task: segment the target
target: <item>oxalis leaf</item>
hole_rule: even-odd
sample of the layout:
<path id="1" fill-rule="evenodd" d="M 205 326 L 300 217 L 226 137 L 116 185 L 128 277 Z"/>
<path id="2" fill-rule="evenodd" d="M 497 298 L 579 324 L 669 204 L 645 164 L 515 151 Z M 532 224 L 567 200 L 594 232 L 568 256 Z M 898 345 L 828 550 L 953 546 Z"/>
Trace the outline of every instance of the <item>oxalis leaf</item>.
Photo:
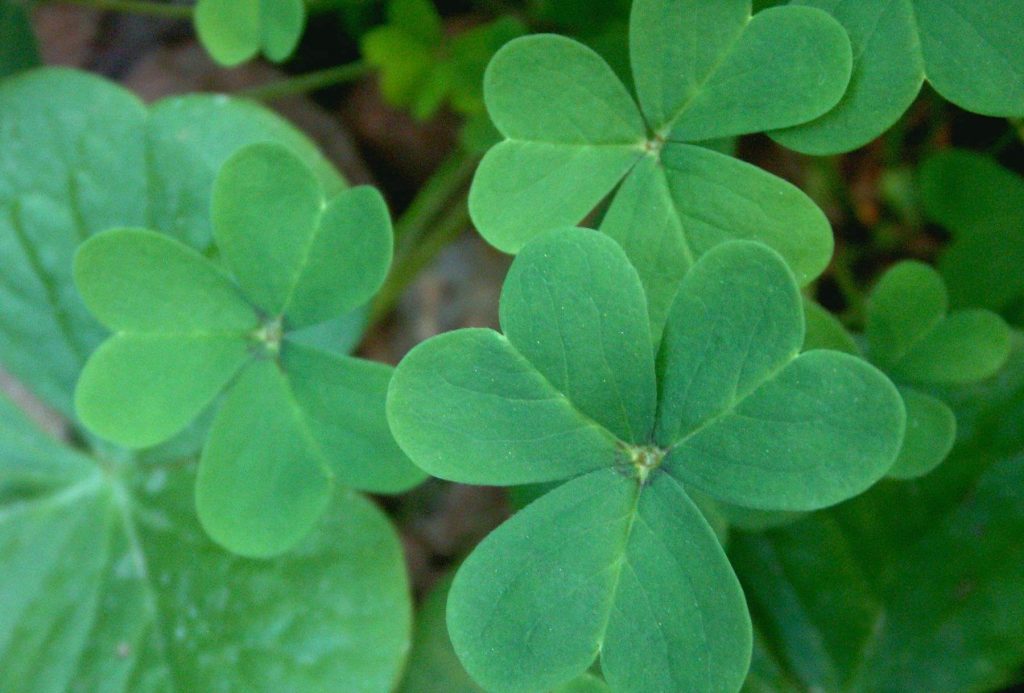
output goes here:
<path id="1" fill-rule="evenodd" d="M 813 7 L 827 11 L 847 29 L 854 51 L 853 73 L 848 92 L 836 107 L 815 121 L 770 134 L 783 145 L 808 153 L 822 155 L 854 150 L 881 135 L 905 113 L 927 79 L 939 94 L 962 108 L 989 116 L 1024 116 L 1024 44 L 1019 29 L 1024 23 L 1024 0 L 793 0 L 790 5 Z"/>
<path id="2" fill-rule="evenodd" d="M 200 521 L 215 540 L 243 555 L 271 555 L 289 548 L 310 530 L 328 503 L 333 478 L 357 489 L 384 492 L 401 491 L 423 479 L 390 438 L 383 412 L 390 367 L 332 354 L 288 340 L 292 331 L 328 319 L 367 301 L 384 279 L 391 259 L 391 228 L 385 202 L 371 187 L 348 189 L 327 202 L 315 174 L 284 146 L 256 143 L 239 151 L 223 165 L 213 191 L 213 233 L 228 273 L 184 244 L 152 231 L 127 229 L 106 231 L 82 243 L 75 258 L 74 279 L 88 308 L 114 333 L 87 361 L 76 390 L 76 408 L 83 423 L 98 435 L 130 447 L 149 447 L 178 433 L 226 389 L 227 394 L 215 418 L 199 469 L 196 493 Z"/>
<path id="3" fill-rule="evenodd" d="M 305 28 L 306 10 L 304 0 L 199 0 L 195 7 L 194 22 L 200 41 L 214 59 L 222 65 L 233 66 L 249 60 L 261 52 L 273 62 L 282 62 L 293 53 Z"/>
<path id="4" fill-rule="evenodd" d="M 552 35 L 529 36 L 510 42 L 495 55 L 485 75 L 484 94 L 489 113 L 505 140 L 488 152 L 478 170 L 470 193 L 470 210 L 481 235 L 502 251 L 517 252 L 529 239 L 548 229 L 580 223 L 621 183 L 601 228 L 620 242 L 639 272 L 649 299 L 650 320 L 657 340 L 679 281 L 697 257 L 725 239 L 756 239 L 773 247 L 785 257 L 803 284 L 824 270 L 832 250 L 831 228 L 821 211 L 797 188 L 752 166 L 691 143 L 798 124 L 822 114 L 839 102 L 850 76 L 850 43 L 840 25 L 818 9 L 776 8 L 751 16 L 749 0 L 729 0 L 714 3 L 671 0 L 634 0 L 630 26 L 631 58 L 640 108 L 610 68 L 594 51 L 570 39 Z"/>
<path id="5" fill-rule="evenodd" d="M 804 325 L 798 284 L 780 255 L 759 243 L 734 241 L 707 251 L 682 281 L 657 359 L 648 336 L 647 309 L 639 276 L 620 247 L 604 235 L 581 229 L 552 230 L 526 245 L 513 263 L 501 297 L 501 321 L 505 334 L 474 328 L 438 336 L 413 349 L 397 368 L 388 393 L 388 418 L 398 442 L 415 462 L 436 476 L 461 482 L 506 485 L 570 479 L 525 508 L 483 541 L 458 572 L 449 597 L 448 620 L 453 646 L 469 672 L 485 688 L 499 692 L 554 688 L 587 670 L 599 654 L 606 682 L 616 691 L 738 690 L 747 671 L 751 645 L 750 625 L 741 592 L 719 542 L 690 497 L 688 488 L 751 508 L 804 510 L 826 506 L 863 491 L 890 468 L 902 440 L 904 415 L 898 392 L 882 374 L 857 357 L 825 350 L 800 354 Z"/>
<path id="6" fill-rule="evenodd" d="M 866 339 L 868 358 L 900 384 L 908 418 L 906 436 L 901 454 L 890 474 L 898 478 L 910 478 L 930 472 L 948 455 L 955 441 L 956 421 L 954 414 L 944 402 L 927 392 L 927 388 L 943 385 L 961 385 L 980 381 L 995 374 L 1010 356 L 1011 330 L 998 315 L 984 309 L 965 309 L 949 313 L 947 291 L 939 273 L 921 262 L 906 261 L 893 266 L 879 280 L 869 297 L 867 310 Z"/>
<path id="7" fill-rule="evenodd" d="M 244 144 L 271 141 L 286 145 L 314 169 L 328 197 L 343 190 L 345 183 L 303 135 L 274 114 L 254 104 L 218 96 L 188 96 L 166 99 L 146 108 L 134 95 L 107 81 L 85 73 L 49 68 L 6 79 L 0 86 L 0 104 L 4 125 L 0 130 L 0 260 L 0 363 L 49 404 L 70 419 L 75 418 L 71 394 L 85 360 L 107 334 L 87 311 L 73 285 L 71 276 L 73 255 L 81 241 L 114 226 L 144 227 L 160 231 L 205 252 L 212 243 L 209 207 L 213 180 L 222 163 Z"/>
<path id="8" fill-rule="evenodd" d="M 319 526 L 286 558 L 260 562 L 233 556 L 210 542 L 196 521 L 193 507 L 194 463 L 187 460 L 148 468 L 123 453 L 95 457 L 66 447 L 40 433 L 0 395 L 0 627 L 0 690 L 63 693 L 67 691 L 262 691 L 268 693 L 340 690 L 364 693 L 387 693 L 396 682 L 409 642 L 411 601 L 400 542 L 384 515 L 370 502 L 351 491 L 337 494 Z"/>

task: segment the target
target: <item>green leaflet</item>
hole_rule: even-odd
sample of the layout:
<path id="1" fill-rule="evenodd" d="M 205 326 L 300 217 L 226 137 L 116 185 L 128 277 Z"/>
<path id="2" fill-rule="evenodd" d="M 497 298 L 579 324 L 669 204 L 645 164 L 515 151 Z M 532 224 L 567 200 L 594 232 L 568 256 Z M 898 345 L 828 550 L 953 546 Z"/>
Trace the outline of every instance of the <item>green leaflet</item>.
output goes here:
<path id="1" fill-rule="evenodd" d="M 0 78 L 37 66 L 40 62 L 36 40 L 29 19 L 27 10 L 20 4 L 12 0 L 0 0 Z"/>
<path id="2" fill-rule="evenodd" d="M 397 368 L 388 393 L 388 418 L 397 441 L 416 463 L 437 476 L 467 483 L 510 485 L 572 478 L 534 501 L 484 541 L 456 574 L 447 618 L 455 650 L 471 675 L 490 691 L 551 689 L 583 673 L 599 655 L 603 674 L 613 690 L 737 690 L 746 672 L 751 637 L 741 595 L 715 535 L 686 489 L 690 484 L 715 496 L 770 508 L 812 508 L 836 502 L 868 487 L 892 466 L 903 432 L 903 411 L 897 391 L 878 371 L 852 356 L 822 350 L 798 356 L 803 339 L 802 301 L 793 275 L 778 254 L 755 242 L 727 242 L 705 253 L 684 280 L 669 318 L 657 363 L 657 410 L 652 414 L 652 349 L 640 281 L 621 247 L 602 233 L 564 228 L 531 240 L 515 260 L 502 295 L 501 318 L 507 337 L 489 330 L 461 330 L 436 337 L 414 348 Z"/>
<path id="3" fill-rule="evenodd" d="M 409 109 L 416 118 L 425 119 L 434 116 L 446 101 L 457 111 L 466 115 L 478 115 L 484 111 L 481 89 L 482 75 L 490 58 L 503 44 L 525 32 L 523 25 L 514 17 L 503 17 L 491 22 L 474 27 L 447 39 L 441 18 L 431 0 L 391 0 L 388 5 L 387 23 L 368 32 L 363 36 L 361 48 L 367 62 L 380 69 L 380 84 L 383 95 L 393 105 Z"/>
<path id="4" fill-rule="evenodd" d="M 282 62 L 293 53 L 305 28 L 306 10 L 304 0 L 198 0 L 194 16 L 195 27 L 202 44 L 216 61 L 225 66 L 234 66 L 249 60 L 261 52 L 273 62 Z"/>
<path id="5" fill-rule="evenodd" d="M 240 147 L 253 142 L 279 141 L 300 156 L 316 173 L 328 197 L 338 194 L 345 183 L 304 136 L 277 116 L 255 104 L 212 96 L 173 97 L 146 108 L 132 94 L 98 77 L 63 69 L 47 68 L 4 80 L 0 87 L 0 111 L 11 126 L 0 130 L 0 243 L 0 302 L 4 307 L 0 330 L 0 362 L 48 403 L 71 419 L 74 414 L 71 393 L 88 354 L 103 340 L 104 332 L 87 310 L 72 283 L 72 260 L 81 241 L 112 227 L 136 226 L 156 229 L 203 251 L 211 244 L 209 204 L 213 180 L 221 164 Z"/>
<path id="6" fill-rule="evenodd" d="M 985 307 L 1018 319 L 1024 306 L 1024 273 L 1019 271 L 1024 264 L 1024 180 L 986 156 L 966 151 L 953 150 L 935 155 L 923 164 L 920 175 L 921 197 L 926 214 L 951 232 L 953 240 L 939 262 L 939 268 L 949 287 L 952 304 L 957 307 Z"/>
<path id="7" fill-rule="evenodd" d="M 648 292 L 655 341 L 680 278 L 696 257 L 723 240 L 753 238 L 772 246 L 792 264 L 801 282 L 809 281 L 825 268 L 833 247 L 827 219 L 801 191 L 775 177 L 688 143 L 748 133 L 806 121 L 829 110 L 841 97 L 850 72 L 850 45 L 839 24 L 818 10 L 779 7 L 751 18 L 749 0 L 714 3 L 635 0 L 630 25 L 632 67 L 640 106 L 602 58 L 580 43 L 555 35 L 529 36 L 510 42 L 495 55 L 485 74 L 484 92 L 489 114 L 505 140 L 490 150 L 481 162 L 470 192 L 470 212 L 481 234 L 498 249 L 515 253 L 530 239 L 547 230 L 582 223 L 610 193 L 613 204 L 601 229 L 626 246 Z"/>
<path id="8" fill-rule="evenodd" d="M 187 462 L 147 467 L 133 461 L 92 458 L 45 437 L 5 400 L 0 398 L 0 587 L 0 689 L 52 693 L 67 691 L 203 690 L 300 691 L 340 688 L 347 691 L 386 693 L 397 679 L 409 640 L 410 599 L 400 543 L 383 514 L 368 501 L 351 492 L 338 495 L 321 523 L 288 558 L 259 562 L 233 556 L 209 542 L 195 520 L 192 495 L 194 465 Z"/>
<path id="9" fill-rule="evenodd" d="M 287 339 L 293 329 L 319 322 L 367 300 L 383 280 L 391 258 L 391 225 L 380 194 L 365 188 L 347 189 L 327 203 L 312 172 L 284 146 L 258 143 L 242 149 L 226 162 L 213 188 L 213 226 L 222 259 L 234 277 L 178 241 L 151 231 L 113 230 L 95 236 L 81 246 L 75 260 L 75 279 L 87 305 L 115 334 L 94 353 L 85 366 L 76 391 L 76 407 L 82 422 L 96 434 L 127 446 L 146 447 L 163 442 L 186 427 L 223 391 L 226 397 L 215 415 L 199 468 L 196 493 L 199 518 L 214 540 L 245 556 L 272 556 L 294 546 L 313 526 L 328 503 L 334 477 L 359 490 L 395 492 L 417 484 L 423 476 L 402 454 L 387 431 L 384 407 L 389 368 L 331 354 Z"/>
<path id="10" fill-rule="evenodd" d="M 422 603 L 416 616 L 412 646 L 404 678 L 398 689 L 398 693 L 485 693 L 485 689 L 476 684 L 465 671 L 454 650 L 448 635 L 446 620 L 446 608 L 451 582 L 451 578 L 445 578 L 433 588 Z M 549 693 L 610 693 L 608 686 L 595 675 L 585 674 L 570 682 L 553 689 Z"/>
<path id="11" fill-rule="evenodd" d="M 947 314 L 949 302 L 944 282 L 937 272 L 923 263 L 907 261 L 893 266 L 879 280 L 870 295 L 867 309 L 866 338 L 868 358 L 902 385 L 901 390 L 908 413 L 906 440 L 891 475 L 897 478 L 911 478 L 927 473 L 943 461 L 954 444 L 956 418 L 943 402 L 917 388 L 948 384 L 964 384 L 982 380 L 996 373 L 1008 359 L 1011 347 L 1009 327 L 996 315 L 986 310 L 962 310 Z"/>
<path id="12" fill-rule="evenodd" d="M 992 116 L 1024 116 L 1024 43 L 1018 30 L 1024 20 L 1024 0 L 793 0 L 792 5 L 810 6 L 829 12 L 849 33 L 855 57 L 850 87 L 838 106 L 814 121 L 772 134 L 781 144 L 807 153 L 823 155 L 856 149 L 882 134 L 902 116 L 917 95 L 925 78 L 944 97 L 964 109 Z"/>

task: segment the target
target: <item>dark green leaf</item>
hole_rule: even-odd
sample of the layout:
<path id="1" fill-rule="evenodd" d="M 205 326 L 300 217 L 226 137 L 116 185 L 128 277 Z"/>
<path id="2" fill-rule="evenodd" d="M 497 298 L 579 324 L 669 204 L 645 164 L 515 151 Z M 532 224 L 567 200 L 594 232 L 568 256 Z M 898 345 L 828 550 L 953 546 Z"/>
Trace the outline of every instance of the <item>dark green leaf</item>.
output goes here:
<path id="1" fill-rule="evenodd" d="M 40 59 L 37 45 L 26 7 L 17 0 L 0 0 L 0 78 L 40 65 Z"/>

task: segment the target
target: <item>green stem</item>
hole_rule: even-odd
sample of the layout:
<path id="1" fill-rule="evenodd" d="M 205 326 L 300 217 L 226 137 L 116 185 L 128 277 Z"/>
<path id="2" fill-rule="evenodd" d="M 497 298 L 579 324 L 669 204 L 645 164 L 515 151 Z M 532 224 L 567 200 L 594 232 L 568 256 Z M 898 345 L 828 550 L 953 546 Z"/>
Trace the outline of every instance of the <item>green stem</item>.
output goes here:
<path id="1" fill-rule="evenodd" d="M 97 9 L 164 18 L 188 20 L 193 17 L 193 7 L 189 5 L 166 4 L 149 0 L 58 0 L 65 3 L 91 7 Z"/>
<path id="2" fill-rule="evenodd" d="M 335 85 L 353 81 L 364 75 L 370 70 L 370 66 L 361 60 L 355 62 L 285 79 L 265 85 L 237 92 L 233 95 L 263 101 L 271 101 L 298 94 L 310 93 Z"/>
<path id="3" fill-rule="evenodd" d="M 421 242 L 397 259 L 387 280 L 373 303 L 368 324 L 372 327 L 391 312 L 406 289 L 425 267 L 449 244 L 471 224 L 468 208 L 468 201 L 464 196 L 444 213 L 423 237 Z"/>
<path id="4" fill-rule="evenodd" d="M 395 224 L 396 245 L 399 253 L 408 251 L 424 233 L 431 221 L 435 219 L 456 196 L 463 192 L 468 185 L 479 159 L 460 147 L 445 160 L 418 193 L 412 202 Z"/>

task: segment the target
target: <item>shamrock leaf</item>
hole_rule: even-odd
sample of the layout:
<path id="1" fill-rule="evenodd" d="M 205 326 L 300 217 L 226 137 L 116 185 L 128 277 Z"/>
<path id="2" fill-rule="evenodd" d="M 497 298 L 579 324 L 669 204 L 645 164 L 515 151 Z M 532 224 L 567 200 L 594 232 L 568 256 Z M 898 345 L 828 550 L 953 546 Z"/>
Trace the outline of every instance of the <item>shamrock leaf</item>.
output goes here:
<path id="1" fill-rule="evenodd" d="M 925 79 L 942 97 L 967 110 L 991 116 L 1024 116 L 1024 57 L 1019 29 L 1024 21 L 1024 0 L 794 0 L 791 5 L 816 7 L 828 12 L 846 28 L 853 46 L 855 59 L 849 90 L 837 106 L 819 119 L 771 134 L 781 144 L 803 152 L 820 155 L 850 151 L 880 136 L 902 116 L 919 92 Z"/>
<path id="2" fill-rule="evenodd" d="M 783 255 L 804 284 L 826 267 L 832 248 L 831 228 L 821 211 L 797 188 L 755 167 L 692 143 L 802 123 L 824 113 L 840 99 L 850 74 L 850 45 L 841 26 L 821 11 L 805 8 L 776 8 L 751 17 L 749 0 L 729 0 L 717 3 L 635 0 L 630 25 L 631 59 L 640 108 L 612 70 L 595 52 L 572 40 L 554 35 L 527 36 L 511 42 L 494 56 L 485 76 L 485 101 L 495 125 L 506 138 L 484 157 L 470 191 L 470 211 L 482 235 L 501 251 L 517 252 L 529 239 L 548 229 L 580 223 L 618 186 L 601 229 L 619 241 L 638 270 L 647 295 L 655 340 L 660 333 L 679 281 L 698 256 L 725 239 L 750 239 L 765 242 Z"/>
<path id="3" fill-rule="evenodd" d="M 729 242 L 704 253 L 681 283 L 656 360 L 640 277 L 616 242 L 590 230 L 552 230 L 526 245 L 512 265 L 500 299 L 503 334 L 481 329 L 456 330 L 419 344 L 398 366 L 388 393 L 388 418 L 398 442 L 415 462 L 438 477 L 469 483 L 505 485 L 570 479 L 522 510 L 482 542 L 457 573 L 449 599 L 448 620 L 453 646 L 471 675 L 486 688 L 502 692 L 556 687 L 585 671 L 600 653 L 602 672 L 613 690 L 738 690 L 748 667 L 751 633 L 742 594 L 717 538 L 690 496 L 690 489 L 753 508 L 805 510 L 826 506 L 865 490 L 893 464 L 903 432 L 903 411 L 897 391 L 882 374 L 858 358 L 828 350 L 799 354 L 804 328 L 800 294 L 794 277 L 778 253 L 754 242 Z"/>
<path id="4" fill-rule="evenodd" d="M 299 155 L 315 172 L 328 197 L 345 189 L 344 181 L 307 138 L 275 114 L 251 102 L 210 95 L 191 95 L 166 99 L 148 107 L 129 92 L 94 75 L 50 67 L 3 80 L 0 84 L 0 110 L 8 127 L 0 128 L 0 253 L 0 359 L 7 370 L 68 419 L 74 420 L 73 389 L 87 357 L 108 334 L 90 315 L 74 287 L 71 275 L 74 254 L 82 240 L 114 226 L 145 227 L 161 231 L 205 253 L 212 245 L 209 205 L 213 180 L 222 163 L 245 144 L 277 141 Z"/>
<path id="5" fill-rule="evenodd" d="M 195 9 L 194 20 L 197 33 L 204 47 L 217 62 L 226 66 L 234 66 L 253 58 L 260 52 L 274 62 L 282 62 L 294 52 L 305 26 L 306 10 L 304 0 L 199 0 Z"/>
<path id="6" fill-rule="evenodd" d="M 309 531 L 328 503 L 332 478 L 364 491 L 395 492 L 420 482 L 422 477 L 390 439 L 383 408 L 390 367 L 323 352 L 288 340 L 292 330 L 328 319 L 367 301 L 383 281 L 391 258 L 391 229 L 385 202 L 371 187 L 348 189 L 327 202 L 313 172 L 281 144 L 256 144 L 242 149 L 224 164 L 213 191 L 213 231 L 228 272 L 184 244 L 152 231 L 133 229 L 110 230 L 83 242 L 75 258 L 74 279 L 88 308 L 114 333 L 88 360 L 78 383 L 75 406 L 83 423 L 98 435 L 131 447 L 149 447 L 178 433 L 226 389 L 201 460 L 197 484 L 197 507 L 203 525 L 218 542 L 244 555 L 271 555 L 290 547 Z"/>
<path id="7" fill-rule="evenodd" d="M 445 578 L 431 590 L 420 606 L 413 635 L 413 641 L 405 674 L 399 693 L 422 693 L 433 691 L 448 693 L 486 693 L 485 689 L 481 688 L 469 677 L 458 658 L 449 639 L 445 618 L 447 601 L 451 584 L 451 578 Z M 588 673 L 545 693 L 610 693 L 608 686 L 597 677 Z"/>
<path id="8" fill-rule="evenodd" d="M 1010 354 L 1010 330 L 1001 318 L 987 310 L 971 309 L 948 313 L 948 299 L 944 283 L 936 271 L 922 263 L 907 261 L 896 265 L 884 274 L 870 295 L 867 313 L 866 336 L 869 359 L 899 383 L 907 413 L 907 431 L 900 457 L 889 474 L 898 478 L 916 477 L 929 472 L 945 458 L 953 446 L 956 429 L 955 415 L 946 404 L 917 388 L 945 384 L 964 384 L 983 380 L 998 371 Z"/>
<path id="9" fill-rule="evenodd" d="M 196 466 L 187 459 L 156 466 L 143 465 L 118 450 L 117 458 L 71 449 L 43 435 L 0 394 L 0 654 L 0 690 L 9 691 L 247 690 L 267 692 L 325 690 L 388 692 L 399 672 L 409 643 L 410 597 L 400 541 L 384 515 L 370 502 L 353 492 L 338 493 L 322 522 L 287 558 L 259 562 L 231 555 L 210 542 L 196 522 L 192 494 Z"/>
<path id="10" fill-rule="evenodd" d="M 1024 220 L 1024 179 L 983 155 L 966 151 L 953 150 L 935 155 L 924 163 L 921 170 L 921 195 L 926 214 L 953 233 L 952 242 L 939 261 L 939 268 L 949 287 L 952 303 L 959 307 L 983 307 L 1000 312 L 1016 320 L 1024 319 Z"/>
<path id="11" fill-rule="evenodd" d="M 388 5 L 388 24 L 369 31 L 363 38 L 362 49 L 367 61 L 380 69 L 381 90 L 385 98 L 395 106 L 409 109 L 416 118 L 425 119 L 433 116 L 447 100 L 456 111 L 469 115 L 481 114 L 483 107 L 480 83 L 487 63 L 496 50 L 510 40 L 523 34 L 525 29 L 517 19 L 507 17 L 467 30 L 450 39 L 446 38 L 441 18 L 431 0 L 392 0 Z"/>

